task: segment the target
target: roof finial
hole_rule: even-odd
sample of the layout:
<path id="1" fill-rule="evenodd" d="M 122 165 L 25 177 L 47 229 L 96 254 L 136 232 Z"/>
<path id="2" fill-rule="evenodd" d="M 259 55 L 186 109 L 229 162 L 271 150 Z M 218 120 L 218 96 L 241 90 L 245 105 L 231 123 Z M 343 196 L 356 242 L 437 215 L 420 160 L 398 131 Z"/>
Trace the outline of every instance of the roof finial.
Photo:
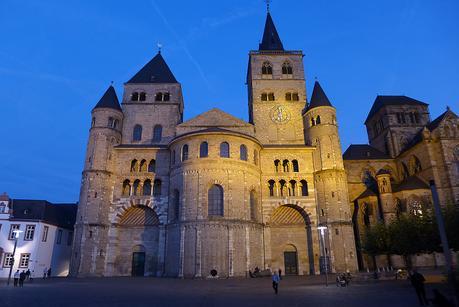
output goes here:
<path id="1" fill-rule="evenodd" d="M 111 81 L 111 86 L 113 86 L 114 81 Z"/>
<path id="2" fill-rule="evenodd" d="M 451 111 L 450 110 L 449 104 L 446 108 L 447 111 Z"/>
<path id="3" fill-rule="evenodd" d="M 159 41 L 157 44 L 158 50 L 158 54 L 162 53 L 161 52 L 161 50 L 163 46 Z"/>
<path id="4" fill-rule="evenodd" d="M 316 75 L 314 78 L 315 81 L 318 81 L 318 77 Z"/>
<path id="5" fill-rule="evenodd" d="M 267 13 L 271 12 L 270 11 L 270 4 L 271 0 L 265 0 L 267 8 Z"/>

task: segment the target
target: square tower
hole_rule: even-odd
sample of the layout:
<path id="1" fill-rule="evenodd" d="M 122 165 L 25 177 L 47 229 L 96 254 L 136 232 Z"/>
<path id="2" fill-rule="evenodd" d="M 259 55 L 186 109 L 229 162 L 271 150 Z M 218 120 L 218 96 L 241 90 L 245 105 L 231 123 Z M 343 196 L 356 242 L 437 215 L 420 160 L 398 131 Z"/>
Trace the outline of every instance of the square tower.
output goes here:
<path id="1" fill-rule="evenodd" d="M 262 41 L 259 46 L 259 50 L 250 52 L 247 79 L 249 102 L 249 121 L 255 125 L 257 138 L 264 144 L 304 144 L 302 111 L 306 103 L 306 94 L 302 51 L 285 51 L 270 14 L 268 12 Z"/>

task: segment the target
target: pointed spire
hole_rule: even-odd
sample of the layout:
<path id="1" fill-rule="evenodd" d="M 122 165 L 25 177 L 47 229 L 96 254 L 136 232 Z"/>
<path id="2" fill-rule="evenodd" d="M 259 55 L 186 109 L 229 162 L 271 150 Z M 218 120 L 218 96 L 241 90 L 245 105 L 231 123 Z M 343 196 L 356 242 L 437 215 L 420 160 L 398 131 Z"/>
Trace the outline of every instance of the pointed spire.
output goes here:
<path id="1" fill-rule="evenodd" d="M 109 108 L 114 109 L 120 111 L 122 111 L 114 88 L 111 84 L 109 87 L 96 105 L 93 110 L 100 108 Z"/>
<path id="2" fill-rule="evenodd" d="M 170 69 L 161 54 L 161 50 L 159 50 L 156 56 L 151 60 L 136 74 L 126 83 L 130 84 L 142 83 L 178 83 Z"/>
<path id="3" fill-rule="evenodd" d="M 268 10 L 267 15 L 262 41 L 259 45 L 259 50 L 261 51 L 274 50 L 283 51 L 284 49 L 283 45 L 281 41 L 275 26 L 269 11 Z"/>
<path id="4" fill-rule="evenodd" d="M 316 107 L 325 106 L 332 106 L 328 98 L 320 85 L 318 81 L 315 81 L 313 91 L 308 109 L 309 110 Z"/>

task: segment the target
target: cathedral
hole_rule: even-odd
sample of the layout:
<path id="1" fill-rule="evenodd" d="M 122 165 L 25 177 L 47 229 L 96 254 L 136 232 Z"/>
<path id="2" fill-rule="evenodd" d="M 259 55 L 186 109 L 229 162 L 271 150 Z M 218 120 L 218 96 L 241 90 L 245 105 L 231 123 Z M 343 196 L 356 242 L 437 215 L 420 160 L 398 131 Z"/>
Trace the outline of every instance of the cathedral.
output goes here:
<path id="1" fill-rule="evenodd" d="M 160 51 L 125 84 L 121 105 L 114 88 L 110 86 L 93 109 L 84 165 L 70 270 L 71 276 L 158 276 L 188 278 L 229 277 L 246 277 L 253 268 L 278 270 L 291 275 L 307 275 L 328 272 L 356 271 L 368 265 L 360 250 L 362 231 L 378 214 L 389 219 L 404 211 L 417 210 L 411 198 L 419 203 L 431 201 L 427 180 L 436 179 L 442 200 L 458 202 L 459 164 L 452 161 L 459 157 L 457 116 L 450 110 L 431 123 L 426 104 L 404 96 L 378 96 L 366 121 L 370 145 L 353 145 L 342 155 L 336 111 L 320 84 L 316 81 L 311 96 L 307 98 L 302 50 L 286 50 L 268 11 L 259 50 L 249 51 L 247 78 L 248 96 L 248 123 L 216 108 L 184 121 L 184 100 L 181 87 Z"/>

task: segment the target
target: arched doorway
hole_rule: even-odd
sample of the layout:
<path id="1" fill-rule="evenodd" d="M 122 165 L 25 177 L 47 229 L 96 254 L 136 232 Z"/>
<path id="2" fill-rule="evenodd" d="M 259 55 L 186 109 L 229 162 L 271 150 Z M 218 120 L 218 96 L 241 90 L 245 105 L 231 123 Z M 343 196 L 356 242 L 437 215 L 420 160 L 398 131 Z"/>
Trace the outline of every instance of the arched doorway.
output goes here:
<path id="1" fill-rule="evenodd" d="M 148 276 L 156 274 L 158 262 L 159 226 L 159 217 L 153 209 L 147 206 L 139 205 L 127 208 L 120 216 L 116 226 L 117 230 L 117 235 L 116 242 L 113 242 L 117 247 L 118 254 L 114 263 L 114 271 L 120 275 L 143 276 Z"/>
<path id="2" fill-rule="evenodd" d="M 313 248 L 313 239 L 310 220 L 309 216 L 304 209 L 296 205 L 281 205 L 272 212 L 269 223 L 271 247 L 271 269 L 283 269 L 285 274 L 294 275 L 310 274 L 311 275 L 315 274 L 315 262 Z"/>
<path id="3" fill-rule="evenodd" d="M 284 269 L 285 275 L 297 275 L 298 273 L 298 259 L 297 250 L 295 246 L 290 244 L 284 248 Z"/>

